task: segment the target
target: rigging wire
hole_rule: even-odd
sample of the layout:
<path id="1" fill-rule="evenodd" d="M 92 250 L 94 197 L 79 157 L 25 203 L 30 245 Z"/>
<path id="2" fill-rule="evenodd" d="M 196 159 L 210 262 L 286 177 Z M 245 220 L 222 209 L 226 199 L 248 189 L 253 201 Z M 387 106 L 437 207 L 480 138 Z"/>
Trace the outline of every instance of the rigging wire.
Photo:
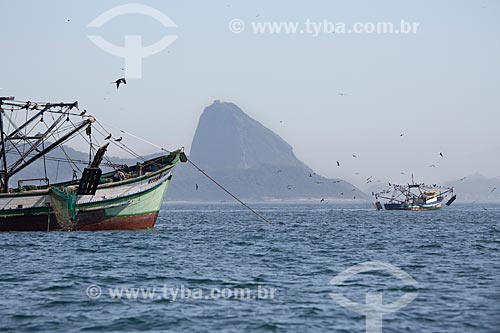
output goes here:
<path id="1" fill-rule="evenodd" d="M 188 162 L 206 177 L 221 189 L 229 195 L 244 207 L 251 211 L 254 214 L 262 220 L 270 224 L 272 223 L 271 221 L 261 214 L 252 208 L 227 189 L 221 184 L 208 174 L 190 159 L 186 157 Z M 160 149 L 166 152 L 171 153 L 162 147 L 155 144 L 147 140 L 141 138 L 132 134 L 121 129 L 118 129 L 121 133 L 126 134 L 135 138 L 143 142 L 147 143 Z M 99 124 L 103 129 L 104 129 L 103 125 Z M 98 123 L 100 122 L 95 121 Z M 113 127 L 115 126 L 110 126 Z"/>
<path id="2" fill-rule="evenodd" d="M 59 147 L 63 153 L 66 157 L 68 161 L 71 166 L 72 171 L 75 172 L 76 172 L 77 169 L 80 173 L 82 170 L 75 164 L 77 163 L 73 163 L 72 159 L 67 153 L 64 147 L 62 142 L 60 146 L 59 144 Z M 56 132 L 50 134 L 56 141 L 60 139 L 60 134 L 57 130 Z M 66 142 L 70 140 L 70 138 L 74 137 L 75 134 L 72 135 L 72 136 L 65 141 Z M 58 134 L 58 138 L 54 135 Z M 45 124 L 46 127 L 48 128 L 49 127 Z M 52 114 L 52 117 L 54 120 L 53 116 Z"/>
<path id="3" fill-rule="evenodd" d="M 273 223 L 261 214 L 249 206 L 233 194 L 222 185 L 209 175 L 191 160 L 191 159 L 187 158 L 187 161 L 201 173 L 205 176 L 221 189 L 228 194 L 243 206 L 251 211 L 251 212 L 264 221 L 270 224 Z"/>

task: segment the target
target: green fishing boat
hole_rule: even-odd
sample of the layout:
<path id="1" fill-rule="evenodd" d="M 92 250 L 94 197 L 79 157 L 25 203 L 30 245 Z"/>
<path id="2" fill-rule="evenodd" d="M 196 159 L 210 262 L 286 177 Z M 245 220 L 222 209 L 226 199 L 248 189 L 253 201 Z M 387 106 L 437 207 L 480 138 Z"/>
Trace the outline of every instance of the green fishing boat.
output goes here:
<path id="1" fill-rule="evenodd" d="M 22 101 L 17 101 L 13 98 L 0 97 L 0 125 L 1 135 L 0 158 L 0 231 L 102 230 L 140 229 L 153 227 L 156 221 L 177 162 L 187 160 L 181 149 L 170 152 L 164 151 L 159 157 L 145 159 L 134 153 L 122 142 L 122 138 L 113 137 L 94 117 L 78 110 L 78 103 L 37 103 Z M 74 167 L 80 162 L 86 164 L 78 171 L 73 168 L 73 179 L 60 183 L 54 183 L 47 177 L 32 179 L 19 179 L 17 188 L 9 181 L 22 170 L 31 166 L 41 159 L 61 162 L 63 161 Z M 85 138 L 89 145 L 89 161 L 74 161 L 65 152 L 65 158 L 50 157 L 50 153 L 58 149 L 64 150 L 64 144 L 78 136 Z M 132 153 L 139 161 L 131 166 L 112 162 L 105 154 L 111 145 Z M 28 181 L 39 181 L 40 185 L 23 185 Z M 16 119 L 25 119 L 22 123 L 16 124 Z M 102 166 L 110 170 L 103 173 Z M 5 127 L 6 120 L 9 126 Z M 103 143 L 100 147 L 97 142 Z"/>

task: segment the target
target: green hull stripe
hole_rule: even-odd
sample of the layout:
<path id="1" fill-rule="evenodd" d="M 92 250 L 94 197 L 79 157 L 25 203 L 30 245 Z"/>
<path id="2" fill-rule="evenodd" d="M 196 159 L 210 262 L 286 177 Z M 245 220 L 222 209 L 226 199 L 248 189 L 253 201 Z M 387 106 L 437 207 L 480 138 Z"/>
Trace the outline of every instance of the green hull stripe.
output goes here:
<path id="1" fill-rule="evenodd" d="M 160 208 L 170 181 L 173 176 L 169 176 L 166 180 L 145 191 L 113 199 L 105 200 L 93 203 L 87 203 L 79 205 L 82 209 L 89 208 L 99 208 L 99 207 L 127 201 L 132 201 L 128 206 L 137 206 L 137 199 L 141 200 L 144 197 L 148 197 L 144 199 L 153 200 L 158 197 L 160 197 L 158 208 L 150 209 L 144 212 L 139 211 L 122 214 L 120 214 L 120 211 L 129 210 L 130 207 L 109 207 L 111 208 L 101 207 L 106 210 L 106 215 L 109 216 L 108 211 L 115 210 L 117 211 L 117 216 L 133 216 L 150 213 L 158 212 Z M 8 209 L 4 210 L 0 210 L 0 218 L 10 216 L 36 215 L 41 214 L 53 213 L 53 210 L 49 207 L 40 207 L 38 208 Z M 157 191 L 161 191 L 164 193 L 152 193 Z M 82 213 L 86 213 L 83 210 Z"/>

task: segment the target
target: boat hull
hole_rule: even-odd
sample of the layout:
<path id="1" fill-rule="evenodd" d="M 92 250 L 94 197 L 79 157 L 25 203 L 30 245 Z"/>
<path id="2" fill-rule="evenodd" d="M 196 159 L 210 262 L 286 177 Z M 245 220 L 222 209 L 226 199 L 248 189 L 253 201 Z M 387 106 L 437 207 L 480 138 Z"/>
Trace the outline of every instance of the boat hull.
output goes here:
<path id="1" fill-rule="evenodd" d="M 437 210 L 441 208 L 441 202 L 437 202 L 439 203 L 429 204 L 417 204 L 395 203 L 388 203 L 384 204 L 384 208 L 387 210 L 408 210 L 412 211 L 431 210 Z"/>
<path id="2" fill-rule="evenodd" d="M 133 181 L 124 181 L 118 184 L 106 184 L 98 189 L 94 196 L 86 195 L 78 197 L 76 219 L 70 227 L 59 224 L 51 203 L 51 195 L 49 190 L 23 194 L 3 195 L 0 198 L 0 231 L 43 231 L 68 230 L 126 230 L 152 228 L 155 224 L 171 179 L 175 163 L 168 167 Z"/>

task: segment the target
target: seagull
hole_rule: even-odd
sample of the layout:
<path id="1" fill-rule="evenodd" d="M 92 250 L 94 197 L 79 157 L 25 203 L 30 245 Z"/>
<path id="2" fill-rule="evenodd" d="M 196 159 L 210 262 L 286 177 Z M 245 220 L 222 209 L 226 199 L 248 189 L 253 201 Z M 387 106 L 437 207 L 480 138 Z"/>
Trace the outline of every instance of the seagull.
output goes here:
<path id="1" fill-rule="evenodd" d="M 195 187 L 196 191 L 197 191 L 199 187 L 198 184 L 195 184 Z"/>
<path id="2" fill-rule="evenodd" d="M 403 137 L 403 134 L 400 134 L 400 137 Z"/>
<path id="3" fill-rule="evenodd" d="M 461 178 L 458 180 L 462 181 L 467 178 L 465 177 Z"/>
<path id="4" fill-rule="evenodd" d="M 280 123 L 283 123 L 282 119 L 281 121 L 280 119 Z"/>
<path id="5" fill-rule="evenodd" d="M 340 164 L 338 160 L 337 162 L 337 166 L 340 167 Z"/>
<path id="6" fill-rule="evenodd" d="M 120 138 L 113 140 L 117 142 L 123 141 L 121 140 L 123 139 L 121 136 Z"/>
<path id="7" fill-rule="evenodd" d="M 325 200 L 323 197 L 320 201 L 320 202 L 324 202 Z"/>
<path id="8" fill-rule="evenodd" d="M 389 186 L 393 186 L 392 185 L 389 181 L 388 184 Z"/>
<path id="9" fill-rule="evenodd" d="M 358 157 L 354 154 L 352 154 L 353 159 L 354 158 L 356 158 Z"/>
<path id="10" fill-rule="evenodd" d="M 373 176 L 371 176 L 366 179 L 367 181 L 371 179 Z"/>
<path id="11" fill-rule="evenodd" d="M 115 81 L 113 82 L 110 82 L 116 84 L 116 88 L 118 89 L 120 85 L 120 84 L 124 83 L 122 84 L 127 84 L 126 79 L 124 78 L 120 78 Z"/>
<path id="12" fill-rule="evenodd" d="M 86 113 L 86 109 L 83 109 L 85 110 L 81 112 L 80 115 L 80 116 L 84 116 Z"/>
<path id="13" fill-rule="evenodd" d="M 428 167 L 435 167 L 437 166 L 433 164 Z"/>
<path id="14" fill-rule="evenodd" d="M 443 153 L 441 152 L 438 154 L 442 157 L 444 157 Z"/>
<path id="15" fill-rule="evenodd" d="M 496 190 L 496 187 L 495 187 L 490 191 L 493 192 Z"/>
<path id="16" fill-rule="evenodd" d="M 111 132 L 104 140 L 109 140 L 112 136 Z"/>

